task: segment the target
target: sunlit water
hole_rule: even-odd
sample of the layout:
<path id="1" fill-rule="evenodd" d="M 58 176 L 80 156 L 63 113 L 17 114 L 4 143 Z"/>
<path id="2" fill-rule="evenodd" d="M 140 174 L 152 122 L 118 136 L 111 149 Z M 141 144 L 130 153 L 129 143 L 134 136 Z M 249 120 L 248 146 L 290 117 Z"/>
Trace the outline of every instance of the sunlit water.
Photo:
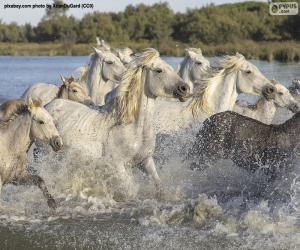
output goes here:
<path id="1" fill-rule="evenodd" d="M 135 198 L 122 202 L 116 202 L 111 195 L 111 191 L 118 188 L 105 180 L 108 174 L 101 171 L 101 163 L 86 159 L 66 159 L 62 153 L 46 158 L 41 162 L 31 163 L 32 167 L 44 178 L 50 191 L 59 203 L 59 207 L 55 213 L 50 211 L 40 191 L 34 187 L 17 187 L 8 185 L 3 188 L 0 204 L 0 249 L 181 249 L 300 249 L 300 184 L 298 180 L 298 171 L 296 167 L 285 182 L 269 184 L 266 177 L 260 173 L 251 174 L 234 166 L 228 161 L 223 161 L 202 172 L 192 172 L 184 161 L 186 149 L 193 139 L 194 133 L 201 124 L 189 128 L 179 126 L 172 130 L 171 126 L 178 122 L 177 112 L 170 112 L 181 107 L 179 103 L 158 100 L 157 118 L 154 122 L 158 133 L 155 157 L 159 173 L 165 188 L 163 196 L 157 198 L 153 182 L 136 168 L 130 174 L 136 194 Z M 19 97 L 29 85 L 35 82 L 59 83 L 59 74 L 70 76 L 79 67 L 88 62 L 88 57 L 0 57 L 0 99 Z M 300 78 L 300 64 L 269 63 L 261 61 L 253 61 L 269 79 L 274 78 L 288 86 L 294 78 Z M 279 188 L 291 198 L 283 203 L 272 191 Z M 175 67 L 182 58 L 164 58 Z M 166 115 L 161 112 L 170 109 Z M 210 58 L 213 63 L 217 58 Z"/>

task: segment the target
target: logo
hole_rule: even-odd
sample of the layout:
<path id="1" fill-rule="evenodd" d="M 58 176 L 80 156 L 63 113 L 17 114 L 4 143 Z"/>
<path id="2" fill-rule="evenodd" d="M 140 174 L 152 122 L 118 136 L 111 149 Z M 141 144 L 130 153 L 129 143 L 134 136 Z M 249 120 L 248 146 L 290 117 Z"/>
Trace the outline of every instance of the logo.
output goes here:
<path id="1" fill-rule="evenodd" d="M 276 2 L 274 3 L 270 3 L 269 8 L 269 13 L 272 15 L 297 15 L 298 13 L 298 3 L 296 2 Z"/>

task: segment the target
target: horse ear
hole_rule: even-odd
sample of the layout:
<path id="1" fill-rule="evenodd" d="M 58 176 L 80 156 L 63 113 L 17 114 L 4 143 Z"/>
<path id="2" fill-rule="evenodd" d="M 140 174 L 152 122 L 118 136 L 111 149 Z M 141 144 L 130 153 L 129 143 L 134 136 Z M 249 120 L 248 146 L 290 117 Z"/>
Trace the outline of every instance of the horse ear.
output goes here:
<path id="1" fill-rule="evenodd" d="M 62 81 L 64 85 L 67 81 L 63 75 L 60 75 L 61 81 L 62 79 Z"/>
<path id="2" fill-rule="evenodd" d="M 99 37 L 96 37 L 96 42 L 97 46 L 101 46 L 101 43 Z"/>
<path id="3" fill-rule="evenodd" d="M 95 47 L 93 48 L 96 54 L 97 53 L 100 57 L 104 57 L 104 56 L 103 52 L 99 49 Z"/>
<path id="4" fill-rule="evenodd" d="M 186 55 L 192 58 L 196 58 L 197 56 L 202 55 L 202 53 L 201 49 L 198 49 L 188 48 L 184 51 L 186 51 Z"/>
<path id="5" fill-rule="evenodd" d="M 110 50 L 110 47 L 102 38 L 101 42 L 101 46 L 106 49 L 109 50 Z"/>

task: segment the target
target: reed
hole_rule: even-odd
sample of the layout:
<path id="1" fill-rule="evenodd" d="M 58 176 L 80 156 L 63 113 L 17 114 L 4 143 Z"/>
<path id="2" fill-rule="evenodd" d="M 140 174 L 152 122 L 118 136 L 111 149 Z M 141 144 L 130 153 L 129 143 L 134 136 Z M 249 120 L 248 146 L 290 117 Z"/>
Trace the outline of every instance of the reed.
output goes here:
<path id="1" fill-rule="evenodd" d="M 275 60 L 285 62 L 300 61 L 300 43 L 293 41 L 285 41 L 281 42 L 277 41 L 271 42 L 256 42 L 249 40 L 238 41 L 231 43 L 212 45 L 207 45 L 200 42 L 199 43 L 187 44 L 182 43 L 171 40 L 155 41 L 149 41 L 144 40 L 136 42 L 136 41 L 123 42 L 115 43 L 117 42 L 110 43 L 111 47 L 130 47 L 136 52 L 148 47 L 153 47 L 158 49 L 162 55 L 173 56 L 184 56 L 184 49 L 188 47 L 200 47 L 206 56 L 219 56 L 229 54 L 233 54 L 237 52 L 242 53 L 248 59 L 258 59 L 270 61 Z M 25 56 L 33 55 L 36 56 L 57 56 L 68 55 L 77 56 L 90 54 L 92 48 L 96 44 L 83 44 L 61 43 L 0 43 L 0 55 Z"/>

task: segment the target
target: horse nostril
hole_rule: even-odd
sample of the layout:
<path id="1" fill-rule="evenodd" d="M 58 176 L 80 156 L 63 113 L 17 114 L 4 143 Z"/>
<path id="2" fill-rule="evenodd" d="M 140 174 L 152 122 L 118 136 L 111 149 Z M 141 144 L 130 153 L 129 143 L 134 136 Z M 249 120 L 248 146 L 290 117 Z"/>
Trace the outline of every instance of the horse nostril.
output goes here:
<path id="1" fill-rule="evenodd" d="M 274 91 L 274 88 L 272 87 L 271 87 L 267 90 L 271 93 L 275 92 Z"/>
<path id="2" fill-rule="evenodd" d="M 188 86 L 186 85 L 180 85 L 178 88 L 179 92 L 183 94 L 186 94 L 188 91 Z"/>
<path id="3" fill-rule="evenodd" d="M 56 137 L 52 139 L 52 144 L 54 148 L 55 151 L 59 150 L 63 147 L 63 143 L 61 138 L 60 137 Z"/>

